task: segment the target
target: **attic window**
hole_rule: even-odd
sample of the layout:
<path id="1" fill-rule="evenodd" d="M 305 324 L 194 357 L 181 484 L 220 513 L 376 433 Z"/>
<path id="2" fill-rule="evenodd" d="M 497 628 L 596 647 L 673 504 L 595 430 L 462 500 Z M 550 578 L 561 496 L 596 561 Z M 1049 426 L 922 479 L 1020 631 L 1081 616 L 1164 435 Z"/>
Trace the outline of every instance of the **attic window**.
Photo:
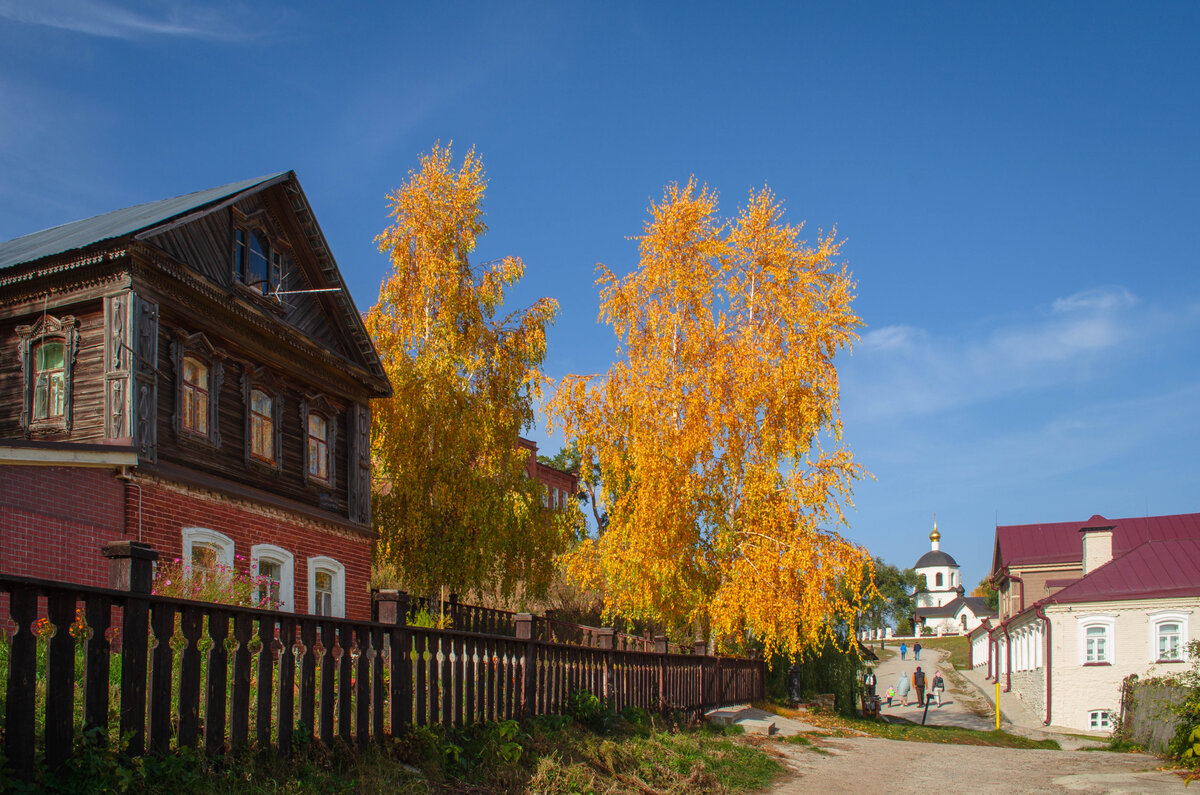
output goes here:
<path id="1" fill-rule="evenodd" d="M 289 259 L 283 241 L 271 235 L 260 225 L 256 225 L 253 219 L 234 225 L 234 241 L 232 255 L 232 273 L 236 281 L 264 295 L 274 296 L 288 267 Z"/>

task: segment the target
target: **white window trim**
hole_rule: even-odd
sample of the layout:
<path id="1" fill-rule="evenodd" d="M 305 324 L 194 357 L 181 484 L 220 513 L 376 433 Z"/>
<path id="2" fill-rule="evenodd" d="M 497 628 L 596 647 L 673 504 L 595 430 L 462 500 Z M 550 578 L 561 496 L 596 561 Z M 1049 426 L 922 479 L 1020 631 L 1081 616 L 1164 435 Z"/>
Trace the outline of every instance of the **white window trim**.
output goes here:
<path id="1" fill-rule="evenodd" d="M 184 527 L 182 531 L 182 547 L 183 553 L 181 557 L 185 574 L 191 574 L 193 545 L 197 543 L 214 546 L 218 551 L 220 562 L 226 564 L 232 573 L 234 566 L 234 543 L 232 539 L 221 533 L 204 527 Z"/>
<path id="2" fill-rule="evenodd" d="M 280 601 L 279 610 L 287 612 L 294 612 L 295 607 L 294 598 L 294 557 L 292 553 L 278 546 L 269 544 L 258 544 L 251 547 L 251 555 L 250 572 L 252 577 L 259 577 L 259 562 L 263 559 L 278 563 L 281 571 L 280 578 Z"/>
<path id="3" fill-rule="evenodd" d="M 1106 709 L 1095 709 L 1088 711 L 1088 716 L 1087 725 L 1089 730 L 1104 731 L 1112 730 L 1112 710 Z M 1092 727 L 1092 718 L 1096 715 L 1103 716 L 1098 719 L 1099 726 Z"/>
<path id="4" fill-rule="evenodd" d="M 1149 620 L 1150 638 L 1150 662 L 1158 662 L 1162 660 L 1158 656 L 1158 633 L 1160 624 L 1169 623 L 1180 623 L 1180 656 L 1177 661 L 1186 661 L 1187 657 L 1185 649 L 1189 639 L 1189 621 L 1190 611 L 1170 610 L 1160 610 L 1146 614 Z"/>
<path id="5" fill-rule="evenodd" d="M 333 617 L 345 618 L 345 568 L 343 564 L 332 558 L 324 556 L 317 556 L 308 558 L 308 614 L 315 615 L 315 576 L 319 568 L 333 574 L 333 582 L 332 609 Z"/>
<path id="6" fill-rule="evenodd" d="M 1079 630 L 1078 634 L 1079 642 L 1079 665 L 1098 664 L 1105 663 L 1112 664 L 1115 660 L 1115 614 L 1089 614 L 1077 617 Z M 1105 654 L 1103 659 L 1089 663 L 1087 659 L 1087 630 L 1091 627 L 1102 627 L 1106 630 L 1105 639 Z"/>

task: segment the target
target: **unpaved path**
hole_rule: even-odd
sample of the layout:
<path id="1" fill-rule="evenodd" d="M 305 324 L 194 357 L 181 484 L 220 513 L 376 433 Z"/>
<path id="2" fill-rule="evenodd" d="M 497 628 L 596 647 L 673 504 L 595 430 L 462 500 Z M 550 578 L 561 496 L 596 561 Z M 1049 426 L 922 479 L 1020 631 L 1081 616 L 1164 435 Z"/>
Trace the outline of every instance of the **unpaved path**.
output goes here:
<path id="1" fill-rule="evenodd" d="M 886 656 L 874 666 L 878 680 L 877 693 L 885 694 L 889 686 L 896 686 L 901 670 L 908 675 L 910 682 L 917 666 L 921 666 L 927 677 L 927 682 L 932 683 L 934 670 L 942 670 L 946 685 L 940 707 L 933 698 L 927 711 L 917 704 L 915 690 L 909 694 L 909 705 L 905 707 L 898 696 L 889 707 L 884 699 L 882 710 L 884 715 L 902 718 L 919 724 L 924 721 L 927 725 L 952 726 L 986 731 L 994 728 L 994 719 L 977 713 L 984 712 L 971 686 L 959 677 L 948 660 L 949 654 L 939 649 L 926 649 L 920 661 L 913 660 L 910 652 L 908 660 L 902 661 L 898 654 Z"/>
<path id="2" fill-rule="evenodd" d="M 769 795 L 875 792 L 896 795 L 962 791 L 974 795 L 1028 793 L 1181 793 L 1188 792 L 1179 776 L 1155 769 L 1160 761 L 1140 754 L 1121 754 L 1099 751 L 1027 750 L 900 741 L 869 737 L 811 739 L 824 753 L 807 748 L 774 741 L 768 747 L 782 755 L 789 777 L 764 792 Z"/>

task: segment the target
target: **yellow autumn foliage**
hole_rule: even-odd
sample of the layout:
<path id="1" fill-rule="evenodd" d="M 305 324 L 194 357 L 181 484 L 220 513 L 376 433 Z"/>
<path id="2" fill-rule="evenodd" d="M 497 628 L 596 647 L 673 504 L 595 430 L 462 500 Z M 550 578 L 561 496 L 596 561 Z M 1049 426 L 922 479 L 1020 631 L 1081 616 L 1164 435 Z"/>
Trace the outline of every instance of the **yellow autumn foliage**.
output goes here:
<path id="1" fill-rule="evenodd" d="M 553 579 L 556 556 L 564 549 L 573 529 L 567 519 L 543 508 L 542 486 L 525 475 L 526 452 L 516 444 L 520 432 L 533 420 L 533 403 L 541 395 L 547 326 L 557 313 L 557 303 L 545 297 L 523 310 L 499 316 L 506 291 L 524 274 L 524 265 L 516 256 L 476 265 L 468 259 L 485 230 L 482 205 L 486 185 L 482 163 L 472 149 L 455 168 L 451 148 L 435 146 L 399 190 L 389 196 L 392 223 L 376 240 L 394 267 L 381 286 L 379 300 L 365 320 L 394 388 L 393 397 L 373 402 L 372 452 L 376 486 L 372 512 L 379 537 L 375 553 L 376 568 L 391 571 L 408 589 L 427 594 L 444 585 L 461 593 L 537 594 Z"/>
<path id="2" fill-rule="evenodd" d="M 705 628 L 719 645 L 736 645 L 749 633 L 771 651 L 798 654 L 834 636 L 838 622 L 853 623 L 870 557 L 836 532 L 860 470 L 842 441 L 835 353 L 850 347 L 861 323 L 851 307 L 854 285 L 845 267 L 837 264 L 839 245 L 832 234 L 807 247 L 769 189 L 753 192 L 735 220 L 719 218 L 717 196 L 692 180 L 685 187 L 669 186 L 644 226 L 637 269 L 622 279 L 600 265 L 601 319 L 613 326 L 619 341 L 618 358 L 605 376 L 570 375 L 561 381 L 548 406 L 551 423 L 601 467 L 609 522 L 605 531 L 565 555 L 565 567 L 582 583 L 602 590 L 609 614 L 673 627 Z"/>

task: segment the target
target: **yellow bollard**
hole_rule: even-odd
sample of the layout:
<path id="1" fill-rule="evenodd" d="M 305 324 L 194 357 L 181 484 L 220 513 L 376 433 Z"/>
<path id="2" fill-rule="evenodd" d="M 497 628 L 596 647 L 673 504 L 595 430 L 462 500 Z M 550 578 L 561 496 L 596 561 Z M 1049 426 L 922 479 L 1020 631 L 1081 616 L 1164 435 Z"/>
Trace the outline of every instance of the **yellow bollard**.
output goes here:
<path id="1" fill-rule="evenodd" d="M 1000 711 L 999 707 L 1000 685 L 997 677 L 997 680 L 995 686 L 995 725 L 997 732 L 1000 728 Z"/>

